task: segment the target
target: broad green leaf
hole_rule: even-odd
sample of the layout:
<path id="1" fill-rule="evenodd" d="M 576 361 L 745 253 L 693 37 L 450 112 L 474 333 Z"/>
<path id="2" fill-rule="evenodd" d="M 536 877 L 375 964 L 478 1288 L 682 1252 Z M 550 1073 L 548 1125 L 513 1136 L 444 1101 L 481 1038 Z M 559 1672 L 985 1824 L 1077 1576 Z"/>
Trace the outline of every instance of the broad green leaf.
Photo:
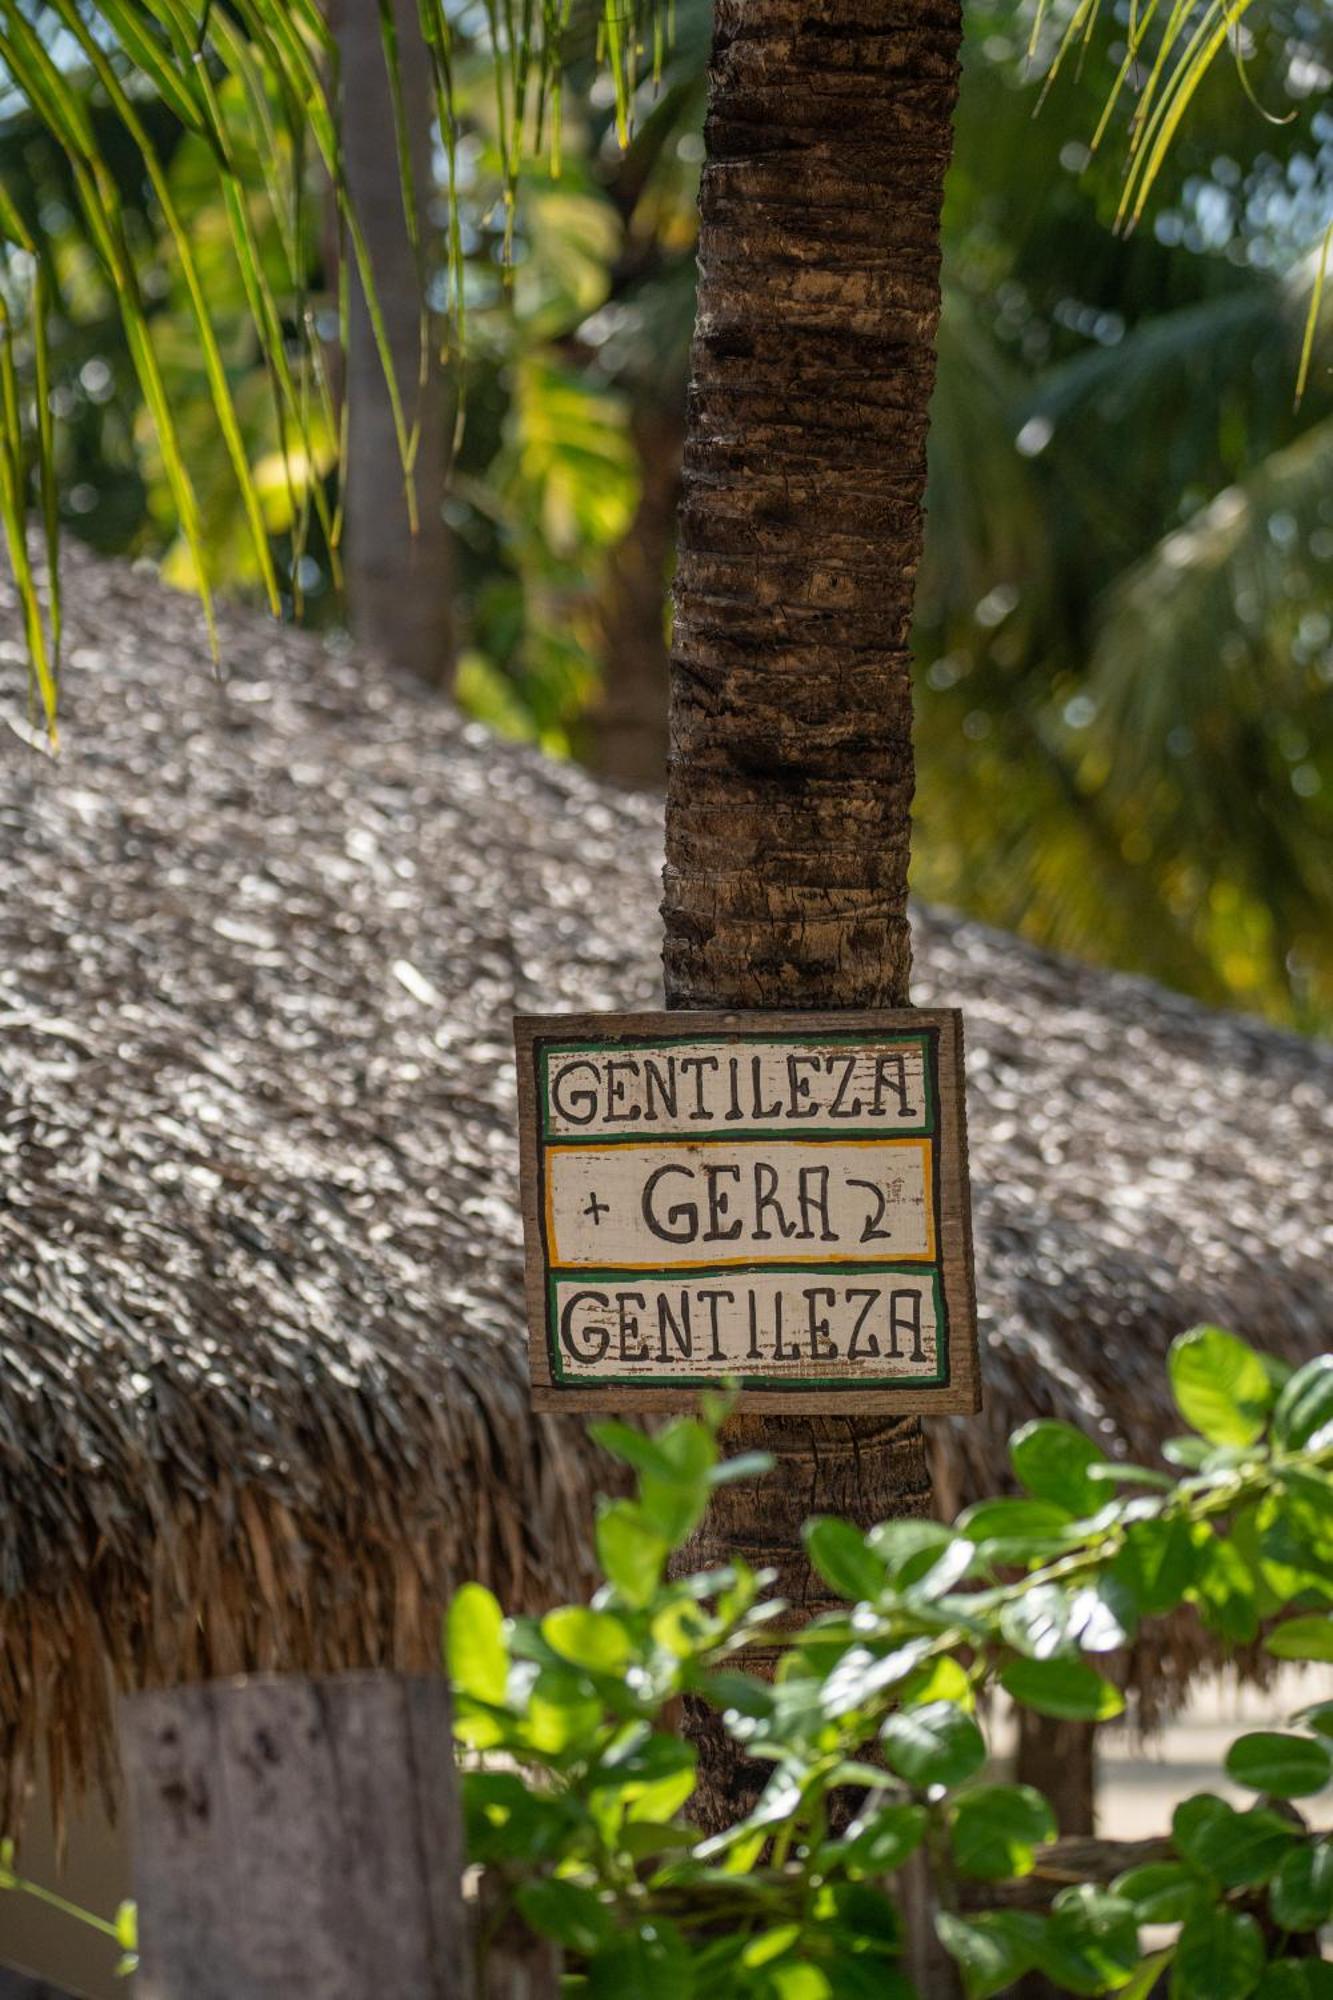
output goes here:
<path id="1" fill-rule="evenodd" d="M 798 1922 L 777 1926 L 752 1940 L 744 1946 L 739 1956 L 739 1961 L 745 1968 L 753 1970 L 781 1957 L 801 1938 L 801 1927 Z"/>
<path id="2" fill-rule="evenodd" d="M 1254 2000 L 1333 2000 L 1333 1966 L 1322 1960 L 1289 1958 L 1272 1961 L 1265 1970 L 1255 1991 Z"/>
<path id="3" fill-rule="evenodd" d="M 963 1918 L 943 1911 L 936 1914 L 935 1925 L 940 1939 L 961 1970 L 968 2000 L 989 2000 L 989 1996 L 1001 1994 L 1035 1966 L 1045 1927 L 1043 1919 L 1027 1912 L 996 1911 Z"/>
<path id="4" fill-rule="evenodd" d="M 714 1487 L 726 1484 L 739 1483 L 759 1479 L 772 1470 L 775 1462 L 772 1454 L 757 1451 L 738 1455 L 713 1465 L 708 1473 L 709 1484 Z"/>
<path id="5" fill-rule="evenodd" d="M 540 1755 L 556 1757 L 574 1749 L 590 1750 L 603 1718 L 603 1704 L 581 1673 L 569 1667 L 543 1666 L 529 1691 L 523 1716 L 523 1728 L 527 1740 Z"/>
<path id="6" fill-rule="evenodd" d="M 1121 1585 L 1141 1616 L 1161 1615 L 1180 1604 L 1201 1562 L 1188 1522 L 1179 1517 L 1138 1520 L 1126 1527 L 1124 1545 L 1112 1564 L 1111 1576 Z"/>
<path id="7" fill-rule="evenodd" d="M 497 1706 L 504 1704 L 510 1659 L 504 1637 L 504 1615 L 496 1598 L 486 1587 L 470 1582 L 461 1586 L 452 1600 L 446 1619 L 446 1659 L 455 1688 L 475 1698 Z"/>
<path id="8" fill-rule="evenodd" d="M 1176 1403 L 1186 1421 L 1212 1445 L 1250 1446 L 1262 1436 L 1273 1397 L 1273 1387 L 1259 1355 L 1247 1343 L 1217 1327 L 1201 1326 L 1174 1340 L 1167 1363 Z"/>
<path id="9" fill-rule="evenodd" d="M 1124 1985 L 1116 1989 L 1117 2000 L 1151 2000 L 1158 1989 L 1159 1982 L 1170 1966 L 1174 1958 L 1175 1948 L 1173 1943 L 1143 1959 L 1130 1978 Z"/>
<path id="10" fill-rule="evenodd" d="M 975 1722 L 952 1702 L 936 1702 L 892 1714 L 881 1729 L 881 1741 L 888 1766 L 914 1788 L 957 1786 L 980 1770 L 986 1759 L 985 1743 Z"/>
<path id="11" fill-rule="evenodd" d="M 808 1519 L 803 1530 L 805 1545 L 812 1564 L 821 1577 L 838 1595 L 853 1601 L 876 1598 L 886 1583 L 886 1570 L 883 1560 L 869 1547 L 865 1536 L 846 1521 L 830 1516 Z"/>
<path id="12" fill-rule="evenodd" d="M 612 1614 L 572 1605 L 550 1612 L 541 1622 L 541 1634 L 553 1650 L 570 1663 L 596 1673 L 617 1675 L 623 1672 L 633 1654 L 633 1640 L 623 1621 Z"/>
<path id="13" fill-rule="evenodd" d="M 872 1701 L 887 1688 L 905 1680 L 931 1651 L 932 1640 L 921 1638 L 912 1640 L 884 1655 L 878 1655 L 863 1647 L 853 1647 L 847 1650 L 824 1680 L 820 1696 L 820 1706 L 827 1716 L 835 1718 L 848 1714 Z"/>
<path id="14" fill-rule="evenodd" d="M 1016 1497 L 982 1501 L 967 1509 L 958 1519 L 958 1532 L 977 1544 L 1000 1541 L 1018 1548 L 1031 1542 L 1033 1555 L 1040 1555 L 1051 1541 L 1060 1542 L 1073 1519 L 1071 1511 L 1065 1506 L 1046 1499 Z"/>
<path id="15" fill-rule="evenodd" d="M 1289 1932 L 1315 1931 L 1333 1920 L 1333 1842 L 1308 1840 L 1284 1857 L 1269 1885 L 1269 1903 L 1274 1921 L 1283 1930 Z"/>
<path id="16" fill-rule="evenodd" d="M 1315 1704 L 1302 1710 L 1292 1719 L 1325 1738 L 1333 1738 L 1333 1700 Z"/>
<path id="17" fill-rule="evenodd" d="M 467 1852 L 471 1860 L 486 1863 L 518 1863 L 529 1875 L 540 1863 L 554 1861 L 587 1836 L 588 1820 L 585 1807 L 568 1795 L 559 1796 L 538 1792 L 515 1772 L 471 1769 L 461 1774 Z"/>
<path id="18" fill-rule="evenodd" d="M 775 2000 L 833 2000 L 833 1990 L 825 1973 L 815 1964 L 807 1962 L 793 1962 L 774 1966 L 770 1969 L 768 1983 Z"/>
<path id="19" fill-rule="evenodd" d="M 636 1608 L 647 1604 L 660 1584 L 670 1544 L 646 1521 L 640 1508 L 634 1502 L 619 1500 L 603 1506 L 596 1523 L 597 1554 L 604 1575 L 627 1603 Z"/>
<path id="20" fill-rule="evenodd" d="M 926 1569 L 904 1589 L 914 1603 L 935 1603 L 948 1594 L 967 1576 L 976 1563 L 977 1553 L 974 1543 L 960 1535 L 944 1547 Z"/>
<path id="21" fill-rule="evenodd" d="M 902 1923 L 895 1903 L 882 1887 L 858 1881 L 836 1881 L 823 1887 L 812 1908 L 817 1927 L 827 1924 L 858 1940 L 862 1948 L 881 1957 L 898 1954 L 902 1941 Z"/>
<path id="22" fill-rule="evenodd" d="M 585 1954 L 597 1951 L 614 1936 L 615 1926 L 611 1911 L 591 1889 L 564 1879 L 548 1879 L 521 1884 L 515 1894 L 515 1900 L 524 1918 L 533 1929 L 574 1951 Z"/>
<path id="23" fill-rule="evenodd" d="M 1041 1419 L 1024 1426 L 1010 1440 L 1010 1453 L 1016 1474 L 1028 1493 L 1036 1498 L 1052 1502 L 1078 1516 L 1096 1511 L 1105 1496 L 1100 1482 L 1089 1476 L 1089 1467 L 1105 1462 L 1105 1454 L 1085 1435 L 1066 1423 Z"/>
<path id="24" fill-rule="evenodd" d="M 1194 1580 L 1187 1594 L 1197 1603 L 1205 1624 L 1233 1644 L 1249 1643 L 1259 1630 L 1259 1585 L 1240 1547 L 1232 1540 L 1200 1525 L 1194 1535 L 1196 1554 Z"/>
<path id="25" fill-rule="evenodd" d="M 1286 1450 L 1320 1451 L 1333 1441 L 1333 1355 L 1322 1355 L 1308 1363 L 1290 1377 L 1280 1394 L 1273 1415 L 1274 1442 Z"/>
<path id="26" fill-rule="evenodd" d="M 694 1788 L 696 1755 L 692 1745 L 678 1737 L 660 1731 L 646 1735 L 635 1734 L 608 1752 L 590 1773 L 587 1782 L 589 1792 L 615 1794 L 629 1807 L 631 1819 L 651 1821 L 670 1818 L 689 1798 Z"/>
<path id="27" fill-rule="evenodd" d="M 950 1842 L 956 1867 L 963 1874 L 990 1880 L 1024 1876 L 1032 1870 L 1035 1848 L 1055 1838 L 1057 1829 L 1052 1810 L 1040 1793 L 1025 1785 L 981 1787 L 962 1796 L 954 1808 L 950 1828 Z"/>
<path id="28" fill-rule="evenodd" d="M 1298 1827 L 1259 1805 L 1241 1813 L 1214 1794 L 1197 1794 L 1182 1802 L 1173 1813 L 1172 1832 L 1177 1851 L 1224 1888 L 1255 1886 L 1270 1880 L 1285 1857 L 1301 1838 Z"/>
<path id="29" fill-rule="evenodd" d="M 659 1452 L 677 1477 L 690 1482 L 708 1479 L 717 1469 L 718 1454 L 715 1440 L 709 1428 L 694 1417 L 676 1420 L 657 1433 L 654 1442 Z"/>
<path id="30" fill-rule="evenodd" d="M 697 1831 L 687 1826 L 659 1822 L 648 1818 L 634 1818 L 625 1822 L 618 1836 L 618 1844 L 628 1858 L 635 1862 L 679 1850 L 692 1848 L 697 1840 Z"/>
<path id="31" fill-rule="evenodd" d="M 1232 1527 L 1232 1539 L 1258 1576 L 1264 1616 L 1292 1608 L 1312 1594 L 1325 1599 L 1333 1597 L 1333 1555 L 1327 1545 L 1327 1521 L 1333 1517 L 1333 1493 L 1321 1492 L 1317 1498 L 1288 1484 L 1285 1491 L 1267 1494 L 1255 1507 L 1238 1515 Z"/>
<path id="32" fill-rule="evenodd" d="M 1162 1924 L 1183 1921 L 1200 1897 L 1201 1887 L 1198 1877 L 1180 1862 L 1147 1863 L 1122 1875 L 1111 1885 L 1115 1893 L 1133 1905 L 1138 1922 L 1145 1924 Z"/>
<path id="33" fill-rule="evenodd" d="M 1308 1796 L 1323 1789 L 1333 1777 L 1333 1752 L 1315 1737 L 1275 1732 L 1251 1732 L 1234 1741 L 1225 1759 L 1226 1772 L 1234 1781 L 1250 1789 L 1288 1799 Z"/>
<path id="34" fill-rule="evenodd" d="M 706 1510 L 717 1456 L 716 1445 L 708 1427 L 692 1418 L 669 1425 L 652 1437 L 615 1421 L 590 1426 L 591 1435 L 605 1448 L 632 1466 L 640 1475 L 638 1506 L 644 1525 L 675 1548 L 692 1532 Z"/>
<path id="35" fill-rule="evenodd" d="M 1034 1659 L 1045 1660 L 1072 1649 L 1070 1634 L 1071 1594 L 1057 1584 L 1038 1584 L 1003 1604 L 1000 1615 L 1000 1629 L 1005 1640 L 1017 1650 Z"/>
<path id="36" fill-rule="evenodd" d="M 1288 1620 L 1269 1633 L 1264 1642 L 1267 1651 L 1278 1658 L 1327 1661 L 1333 1661 L 1333 1617 L 1323 1615 L 1299 1616 Z"/>
<path id="37" fill-rule="evenodd" d="M 827 1851 L 831 1863 L 835 1857 L 849 1874 L 888 1874 L 900 1865 L 921 1845 L 928 1823 L 925 1808 L 915 1804 L 891 1804 L 863 1817 L 850 1832 L 849 1838 L 840 1843 L 829 1843 Z"/>
<path id="38" fill-rule="evenodd" d="M 903 1685 L 900 1699 L 903 1707 L 922 1706 L 939 1701 L 946 1701 L 970 1713 L 975 1713 L 976 1699 L 970 1675 L 953 1655 L 941 1655 L 911 1675 Z"/>
<path id="39" fill-rule="evenodd" d="M 1132 1906 L 1126 1901 L 1089 1883 L 1062 1891 L 1053 1904 L 1051 1916 L 1037 1953 L 1037 1966 L 1064 1992 L 1092 1995 L 1123 1985 L 1139 1961 L 1137 1918 Z"/>
<path id="40" fill-rule="evenodd" d="M 1002 1670 L 999 1680 L 1011 1698 L 1041 1714 L 1063 1720 L 1104 1721 L 1124 1711 L 1124 1699 L 1119 1690 L 1083 1662 L 1071 1659 L 1026 1659 L 1013 1662 Z"/>
<path id="41" fill-rule="evenodd" d="M 881 1523 L 871 1529 L 866 1538 L 871 1549 L 883 1562 L 892 1580 L 907 1585 L 925 1572 L 954 1537 L 954 1530 L 938 1522 L 908 1518 Z"/>
<path id="42" fill-rule="evenodd" d="M 586 2000 L 627 2000 L 630 1994 L 637 2000 L 689 2000 L 694 1987 L 689 1950 L 676 1926 L 656 1916 L 642 1922 L 637 1931 L 624 1935 L 595 1955 L 587 1964 Z"/>
<path id="43" fill-rule="evenodd" d="M 604 1421 L 589 1425 L 589 1435 L 597 1444 L 641 1474 L 651 1474 L 665 1478 L 674 1478 L 675 1468 L 656 1440 L 647 1434 L 617 1421 Z"/>
<path id="44" fill-rule="evenodd" d="M 1129 1644 L 1137 1625 L 1137 1608 L 1131 1590 L 1113 1575 L 1105 1575 L 1096 1582 L 1076 1590 L 1070 1599 L 1069 1626 L 1071 1639 L 1082 1651 L 1095 1653 L 1117 1651 Z"/>
<path id="45" fill-rule="evenodd" d="M 1193 1913 L 1183 1924 L 1172 1969 L 1172 2000 L 1249 2000 L 1258 1984 L 1263 1968 L 1265 1955 L 1262 1937 L 1253 1918 L 1222 1906 Z"/>

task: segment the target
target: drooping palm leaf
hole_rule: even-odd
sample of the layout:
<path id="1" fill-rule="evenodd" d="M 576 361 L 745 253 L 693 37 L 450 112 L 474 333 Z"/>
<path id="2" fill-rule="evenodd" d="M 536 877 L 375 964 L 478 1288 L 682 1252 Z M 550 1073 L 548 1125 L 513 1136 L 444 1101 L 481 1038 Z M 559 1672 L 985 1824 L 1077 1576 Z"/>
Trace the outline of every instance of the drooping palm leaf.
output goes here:
<path id="1" fill-rule="evenodd" d="M 126 345 L 155 433 L 177 520 L 207 605 L 211 563 L 197 493 L 158 348 L 155 309 L 143 289 L 132 229 L 88 106 L 115 119 L 135 152 L 190 312 L 209 393 L 251 539 L 254 565 L 274 606 L 283 595 L 228 365 L 214 329 L 201 267 L 148 114 L 151 107 L 206 151 L 222 203 L 256 345 L 267 372 L 273 423 L 290 493 L 296 567 L 312 507 L 335 559 L 341 513 L 309 471 L 320 459 L 315 433 L 341 434 L 308 297 L 311 203 L 330 190 L 349 255 L 340 263 L 338 321 L 346 339 L 349 262 L 363 290 L 382 365 L 411 512 L 417 431 L 389 356 L 369 249 L 343 174 L 337 46 L 318 0 L 101 0 L 0 0 L 0 81 L 66 155 L 88 242 L 118 300 Z M 417 0 L 420 34 L 431 72 L 447 176 L 450 219 L 445 256 L 455 349 L 461 341 L 464 292 L 457 157 L 459 48 L 490 64 L 509 235 L 521 162 L 540 146 L 559 152 L 562 78 L 569 57 L 593 55 L 611 79 L 620 138 L 626 140 L 641 78 L 661 67 L 667 0 L 539 0 L 486 0 L 483 18 L 455 13 L 445 0 Z M 55 576 L 55 453 L 44 320 L 52 304 L 11 198 L 0 208 L 0 277 L 8 371 L 0 513 L 11 550 L 22 543 L 35 490 L 49 540 L 48 567 Z M 1163 15 L 1154 0 L 1135 11 L 1114 99 L 1135 88 L 1125 215 L 1141 215 L 1174 134 L 1254 0 L 1175 0 Z M 52 581 L 50 625 L 43 627 L 31 564 L 15 555 L 36 684 L 48 721 L 54 723 L 58 669 L 58 585 Z M 1077 0 L 1052 22 L 1058 45 L 1051 71 L 1104 25 L 1100 0 Z M 402 54 L 393 6 L 378 0 L 384 58 L 396 104 Z M 404 210 L 413 242 L 425 246 L 410 174 L 402 173 Z M 260 246 L 269 232 L 282 244 L 281 270 L 273 271 Z M 1047 0 L 1037 0 L 1036 33 L 1046 28 Z M 33 362 L 26 381 L 18 359 L 27 350 Z"/>

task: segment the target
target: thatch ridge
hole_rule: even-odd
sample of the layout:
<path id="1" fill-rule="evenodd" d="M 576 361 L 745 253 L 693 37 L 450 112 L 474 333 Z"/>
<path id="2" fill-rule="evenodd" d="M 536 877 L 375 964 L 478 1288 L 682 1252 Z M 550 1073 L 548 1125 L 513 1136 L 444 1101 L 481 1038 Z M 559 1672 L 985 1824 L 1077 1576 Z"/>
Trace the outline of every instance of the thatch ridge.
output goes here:
<path id="1" fill-rule="evenodd" d="M 141 575 L 76 556 L 69 565 L 65 751 L 56 763 L 23 741 L 23 670 L 12 594 L 0 603 L 7 728 L 0 727 L 0 927 L 0 1719 L 11 1802 L 44 1736 L 63 1779 L 106 1754 L 111 1678 L 126 1684 L 243 1667 L 427 1662 L 451 1582 L 481 1574 L 513 1604 L 539 1604 L 581 1586 L 598 1464 L 576 1420 L 533 1419 L 525 1404 L 510 1012 L 655 1003 L 660 812 L 487 733 L 349 652 L 239 613 L 222 618 L 222 674 L 211 673 L 194 606 Z M 1198 1318 L 1222 1318 L 1295 1359 L 1328 1344 L 1333 1050 L 1057 959 L 943 912 L 919 912 L 917 997 L 967 1009 L 981 1302 L 989 1346 L 986 1416 L 936 1431 L 942 1484 L 958 1500 L 1000 1484 L 1006 1431 L 1036 1413 L 1089 1424 L 1116 1450 L 1150 1453 L 1172 1427 L 1160 1365 L 1169 1337 Z M 1178 1641 L 1138 1660 L 1150 1694 L 1193 1658 Z"/>

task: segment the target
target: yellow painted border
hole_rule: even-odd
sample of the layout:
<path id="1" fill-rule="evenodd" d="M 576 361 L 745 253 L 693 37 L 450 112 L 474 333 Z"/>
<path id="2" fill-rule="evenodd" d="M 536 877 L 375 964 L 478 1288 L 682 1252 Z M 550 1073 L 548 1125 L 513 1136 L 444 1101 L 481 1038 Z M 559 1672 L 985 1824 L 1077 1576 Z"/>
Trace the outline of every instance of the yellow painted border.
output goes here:
<path id="1" fill-rule="evenodd" d="M 658 1271 L 669 1274 L 701 1269 L 765 1268 L 770 1264 L 798 1264 L 806 1270 L 851 1263 L 872 1267 L 881 1264 L 933 1264 L 937 1261 L 938 1223 L 935 1205 L 934 1140 L 930 1138 L 813 1139 L 792 1138 L 737 1140 L 729 1137 L 655 1140 L 638 1149 L 633 1142 L 583 1146 L 564 1144 L 542 1147 L 547 1261 L 550 1271 L 613 1269 L 627 1273 Z M 742 1148 L 799 1146 L 807 1148 L 895 1150 L 912 1149 L 922 1153 L 926 1203 L 927 1249 L 917 1253 L 896 1252 L 882 1257 L 856 1256 L 844 1248 L 834 1256 L 802 1258 L 787 1247 L 769 1259 L 751 1254 L 734 1258 L 711 1256 L 682 1262 L 610 1263 L 605 1256 L 580 1263 L 567 1263 L 560 1257 L 556 1238 L 551 1167 L 552 1157 L 596 1154 L 620 1157 L 635 1151 L 699 1150 L 716 1146 Z"/>

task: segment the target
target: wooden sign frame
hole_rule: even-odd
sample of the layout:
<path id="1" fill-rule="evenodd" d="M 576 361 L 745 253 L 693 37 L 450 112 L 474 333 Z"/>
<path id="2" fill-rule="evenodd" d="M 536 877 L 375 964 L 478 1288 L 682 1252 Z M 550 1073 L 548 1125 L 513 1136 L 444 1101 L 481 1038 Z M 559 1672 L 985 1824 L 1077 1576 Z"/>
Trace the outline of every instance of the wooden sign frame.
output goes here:
<path id="1" fill-rule="evenodd" d="M 863 1288 L 848 1296 L 869 1299 L 865 1279 L 915 1284 L 922 1299 L 931 1279 L 929 1349 L 915 1338 L 912 1363 L 931 1361 L 929 1376 L 883 1366 L 869 1378 L 848 1374 L 833 1380 L 808 1374 L 780 1378 L 758 1371 L 733 1375 L 742 1409 L 759 1413 L 973 1413 L 980 1405 L 973 1257 L 964 1093 L 962 1016 L 954 1009 L 817 1012 L 671 1012 L 515 1017 L 521 1153 L 521 1185 L 533 1404 L 539 1410 L 571 1414 L 584 1411 L 651 1412 L 693 1407 L 703 1387 L 722 1387 L 719 1375 L 662 1370 L 646 1381 L 647 1367 L 626 1375 L 580 1374 L 561 1357 L 558 1288 L 575 1283 L 637 1286 L 719 1279 L 720 1264 L 673 1263 L 663 1252 L 646 1264 L 639 1255 L 600 1262 L 552 1254 L 557 1199 L 562 1208 L 561 1231 L 572 1235 L 582 1214 L 598 1226 L 608 1209 L 593 1188 L 587 1210 L 572 1210 L 565 1195 L 581 1169 L 578 1159 L 636 1146 L 668 1162 L 658 1171 L 686 1175 L 688 1168 L 671 1163 L 728 1140 L 734 1153 L 782 1144 L 787 1161 L 848 1145 L 900 1147 L 903 1170 L 893 1187 L 920 1182 L 921 1238 L 909 1252 L 823 1260 L 815 1250 L 797 1266 L 766 1255 L 721 1261 L 730 1280 L 751 1282 L 749 1309 L 753 1326 L 761 1279 L 798 1284 L 800 1276 L 861 1277 Z M 752 1105 L 762 1118 L 785 1110 L 781 1099 L 765 1106 L 759 1066 L 766 1056 L 789 1063 L 791 1119 L 801 1126 L 828 1113 L 832 1081 L 823 1084 L 818 1056 L 801 1052 L 813 1043 L 822 1049 L 830 1080 L 841 1050 L 861 1064 L 868 1058 L 901 1064 L 900 1051 L 918 1049 L 922 1100 L 918 1122 L 900 1131 L 851 1125 L 753 1129 L 745 1123 Z M 639 1058 L 655 1048 L 659 1071 L 664 1050 L 695 1048 L 715 1044 L 728 1056 L 743 1055 L 753 1063 L 753 1094 L 742 1096 L 740 1065 L 728 1060 L 730 1132 L 688 1132 L 681 1120 L 706 1117 L 716 1126 L 721 1114 L 706 1110 L 698 1056 L 678 1058 L 682 1071 L 692 1062 L 697 1112 L 682 1113 L 673 1098 L 669 1131 L 633 1130 L 646 1108 L 632 1103 L 629 1082 Z M 550 1086 L 551 1058 L 562 1054 L 598 1080 L 564 1092 L 579 1118 L 603 1075 L 596 1059 L 607 1059 L 608 1117 L 627 1129 L 612 1136 L 602 1129 L 585 1140 L 558 1109 Z M 810 1347 L 824 1353 L 836 1347 L 810 1304 Z M 855 1093 L 838 1117 L 863 1113 L 862 1097 Z M 648 1091 L 647 1111 L 661 1113 L 667 1097 Z M 822 1215 L 824 1241 L 836 1235 L 826 1211 Z M 734 1292 L 697 1293 L 734 1302 Z M 738 1233 L 730 1220 L 713 1237 Z M 843 1098 L 848 1096 L 849 1063 L 842 1073 Z M 876 1337 L 865 1336 L 874 1354 L 883 1356 Z M 813 1100 L 822 1083 L 824 1114 Z M 667 1334 L 662 1332 L 660 1353 L 667 1355 Z M 846 1185 L 873 1188 L 866 1179 Z"/>

